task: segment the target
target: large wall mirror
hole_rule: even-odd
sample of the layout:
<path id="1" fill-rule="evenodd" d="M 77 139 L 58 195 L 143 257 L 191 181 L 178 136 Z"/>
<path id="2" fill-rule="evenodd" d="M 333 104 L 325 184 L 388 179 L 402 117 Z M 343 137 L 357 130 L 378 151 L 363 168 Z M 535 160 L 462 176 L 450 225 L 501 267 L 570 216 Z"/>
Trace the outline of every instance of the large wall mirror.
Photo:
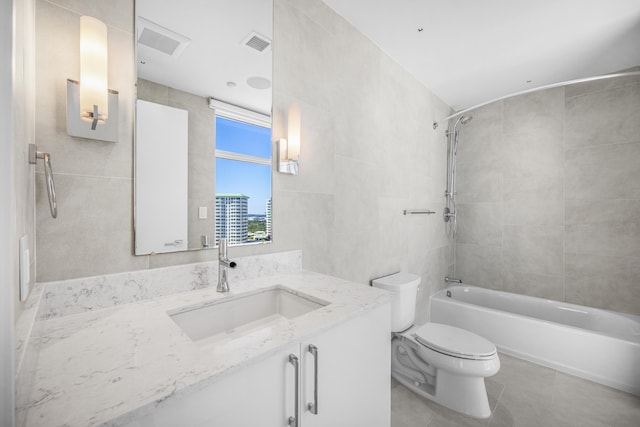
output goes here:
<path id="1" fill-rule="evenodd" d="M 230 245 L 266 243 L 272 241 L 271 186 L 272 34 L 273 16 L 271 0 L 136 0 L 136 38 L 137 88 L 135 134 L 135 255 L 213 248 L 219 238 L 226 238 Z"/>

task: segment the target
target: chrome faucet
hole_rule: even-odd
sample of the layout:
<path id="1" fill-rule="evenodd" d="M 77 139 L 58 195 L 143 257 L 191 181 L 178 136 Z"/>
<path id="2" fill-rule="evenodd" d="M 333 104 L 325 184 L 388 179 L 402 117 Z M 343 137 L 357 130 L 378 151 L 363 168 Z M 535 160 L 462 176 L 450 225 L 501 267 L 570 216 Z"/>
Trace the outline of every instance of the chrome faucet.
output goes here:
<path id="1" fill-rule="evenodd" d="M 447 276 L 447 277 L 444 278 L 445 283 L 455 283 L 462 284 L 462 280 L 457 278 Z"/>
<path id="2" fill-rule="evenodd" d="M 229 286 L 227 276 L 227 268 L 235 268 L 237 264 L 233 261 L 230 261 L 227 257 L 227 239 L 219 239 L 219 248 L 218 259 L 219 263 L 218 268 L 218 277 L 217 292 L 225 293 L 229 291 Z"/>

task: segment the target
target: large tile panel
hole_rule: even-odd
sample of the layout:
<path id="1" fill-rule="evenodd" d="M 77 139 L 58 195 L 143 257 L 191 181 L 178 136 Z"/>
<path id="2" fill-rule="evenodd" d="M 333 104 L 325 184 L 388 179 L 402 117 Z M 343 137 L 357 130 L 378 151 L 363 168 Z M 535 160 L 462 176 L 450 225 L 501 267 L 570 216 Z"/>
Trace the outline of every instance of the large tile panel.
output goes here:
<path id="1" fill-rule="evenodd" d="M 486 167 L 482 165 L 459 164 L 457 174 L 457 194 L 459 203 L 501 202 L 503 195 L 503 176 L 501 166 L 501 160 L 500 156 L 496 156 L 494 160 Z"/>
<path id="2" fill-rule="evenodd" d="M 565 99 L 564 92 L 564 88 L 560 87 L 541 91 L 510 98 L 504 100 L 504 110 L 503 115 L 504 119 L 503 128 L 504 135 L 520 133 L 538 134 L 542 132 L 562 133 L 564 125 L 564 105 Z"/>
<path id="3" fill-rule="evenodd" d="M 576 147 L 640 141 L 640 82 L 600 92 L 594 92 L 579 96 L 566 99 L 566 141 L 567 147 Z"/>
<path id="4" fill-rule="evenodd" d="M 374 165 L 346 157 L 336 156 L 336 182 L 346 184 L 336 187 L 335 202 L 335 226 L 338 233 L 355 230 L 373 232 L 378 231 L 378 192 L 382 178 Z"/>
<path id="5" fill-rule="evenodd" d="M 589 381 L 562 373 L 558 373 L 553 390 L 553 404 L 547 409 L 551 412 L 552 417 L 547 418 L 547 425 L 591 427 L 609 426 L 622 427 L 632 427 L 637 426 L 640 419 L 640 402 L 636 396 L 596 384 Z"/>
<path id="6" fill-rule="evenodd" d="M 498 202 L 502 200 L 503 184 L 502 170 L 503 162 L 503 142 L 501 130 L 502 122 L 502 103 L 496 103 L 473 112 L 473 120 L 466 125 L 459 125 L 459 139 L 457 157 L 457 190 L 459 203 Z"/>
<path id="7" fill-rule="evenodd" d="M 455 276 L 460 279 L 465 283 L 479 286 L 491 289 L 499 290 L 503 290 L 503 256 L 501 247 L 497 246 L 487 246 L 468 244 L 456 244 Z"/>
<path id="8" fill-rule="evenodd" d="M 496 203 L 476 203 L 474 204 L 457 204 L 457 219 L 458 223 L 457 238 L 457 243 L 464 243 L 494 246 L 502 246 L 502 225 L 503 219 L 502 204 Z"/>
<path id="9" fill-rule="evenodd" d="M 320 108 L 329 109 L 333 104 L 333 93 L 332 89 L 336 74 L 336 62 L 332 59 L 335 46 L 334 38 L 324 25 L 320 25 L 289 3 L 282 1 L 274 1 L 273 84 L 274 91 L 282 92 L 298 100 L 303 101 Z"/>
<path id="10" fill-rule="evenodd" d="M 133 249 L 132 240 L 133 235 L 132 214 L 132 183 L 130 179 L 77 176 L 59 174 L 56 177 L 56 191 L 58 202 L 58 218 L 52 219 L 47 209 L 39 209 L 37 213 L 37 276 L 39 282 L 65 279 L 148 268 L 148 256 L 132 256 Z M 48 206 L 46 191 L 43 178 L 37 186 L 37 205 L 43 207 Z"/>
<path id="11" fill-rule="evenodd" d="M 566 150 L 565 156 L 565 190 L 567 197 L 574 199 L 606 200 L 611 199 L 640 199 L 640 142 L 634 143 L 617 144 Z"/>
<path id="12" fill-rule="evenodd" d="M 504 149 L 503 158 L 504 184 L 505 193 L 531 188 L 533 182 L 541 177 L 553 177 L 561 181 L 564 167 L 564 156 L 563 137 L 562 133 L 543 129 L 543 131 L 533 134 L 525 133 L 505 134 L 503 143 Z"/>
<path id="13" fill-rule="evenodd" d="M 640 258 L 603 256 L 569 253 L 565 254 L 566 288 L 566 301 L 577 304 L 640 315 L 640 285 Z"/>
<path id="14" fill-rule="evenodd" d="M 526 273 L 508 270 L 505 269 L 503 278 L 504 284 L 504 291 L 541 298 L 562 301 L 564 300 L 564 280 L 562 275 L 548 275 L 532 273 Z"/>
<path id="15" fill-rule="evenodd" d="M 546 275 L 562 276 L 563 272 L 563 226 L 504 226 L 503 254 L 505 270 Z"/>
<path id="16" fill-rule="evenodd" d="M 593 254 L 607 256 L 621 256 L 640 257 L 640 200 L 567 200 L 565 204 L 566 228 L 566 251 L 573 253 Z"/>
<path id="17" fill-rule="evenodd" d="M 500 353 L 501 369 L 494 377 L 488 378 L 486 382 L 495 382 L 503 385 L 504 389 L 489 425 L 497 427 L 518 426 L 526 427 L 543 426 L 550 425 L 545 422 L 544 414 L 552 401 L 552 396 L 548 391 L 553 389 L 557 373 L 551 369 L 531 364 L 522 360 L 505 355 Z"/>
<path id="18" fill-rule="evenodd" d="M 565 229 L 566 237 L 566 251 L 576 253 L 615 256 L 640 257 L 640 223 L 636 222 L 629 223 L 582 224 L 576 225 L 567 225 Z"/>
<path id="19" fill-rule="evenodd" d="M 505 191 L 503 196 L 504 220 L 504 225 L 558 225 L 563 223 L 563 197 L 564 193 L 563 182 L 563 176 L 544 176 L 532 177 L 527 180 L 521 180 L 522 186 L 511 191 Z"/>

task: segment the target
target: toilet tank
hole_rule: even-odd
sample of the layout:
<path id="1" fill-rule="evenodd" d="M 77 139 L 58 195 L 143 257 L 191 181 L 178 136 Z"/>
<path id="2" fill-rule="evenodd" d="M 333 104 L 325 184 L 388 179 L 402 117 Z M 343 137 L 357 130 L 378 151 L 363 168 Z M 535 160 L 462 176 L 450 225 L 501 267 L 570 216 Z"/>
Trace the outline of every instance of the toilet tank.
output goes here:
<path id="1" fill-rule="evenodd" d="M 421 277 L 410 273 L 397 273 L 392 275 L 372 280 L 372 286 L 390 291 L 393 295 L 391 305 L 391 328 L 392 332 L 399 332 L 407 329 L 414 324 L 415 316 L 415 310 L 418 287 L 421 281 Z"/>

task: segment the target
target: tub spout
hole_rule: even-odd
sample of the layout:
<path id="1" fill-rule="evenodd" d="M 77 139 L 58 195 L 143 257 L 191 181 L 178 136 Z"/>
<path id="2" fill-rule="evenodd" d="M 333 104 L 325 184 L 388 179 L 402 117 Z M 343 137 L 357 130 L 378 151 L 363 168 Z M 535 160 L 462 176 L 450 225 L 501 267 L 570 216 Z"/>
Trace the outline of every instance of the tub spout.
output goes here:
<path id="1" fill-rule="evenodd" d="M 446 276 L 444 279 L 445 283 L 455 283 L 462 284 L 462 280 L 457 278 L 451 277 Z"/>

